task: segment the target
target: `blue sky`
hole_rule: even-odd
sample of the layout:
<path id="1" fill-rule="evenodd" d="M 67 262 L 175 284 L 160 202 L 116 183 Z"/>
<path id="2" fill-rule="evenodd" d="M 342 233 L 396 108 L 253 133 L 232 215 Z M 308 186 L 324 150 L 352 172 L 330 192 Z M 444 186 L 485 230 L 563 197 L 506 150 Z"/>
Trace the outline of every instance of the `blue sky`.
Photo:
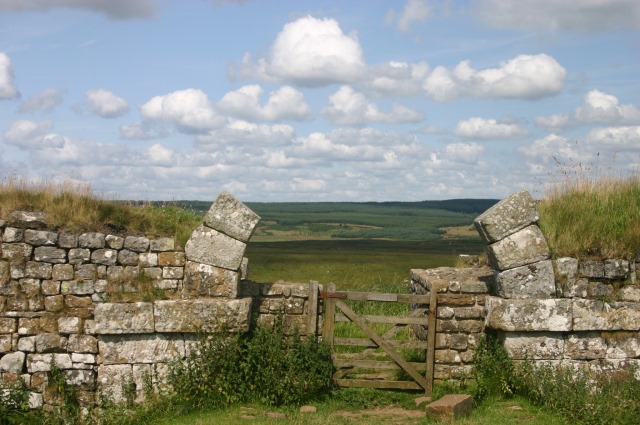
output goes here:
<path id="1" fill-rule="evenodd" d="M 184 199 L 212 200 L 224 189 L 243 201 L 408 201 L 459 198 L 501 198 L 523 188 L 540 197 L 547 182 L 559 180 L 563 171 L 636 176 L 640 168 L 640 3 L 636 0 L 500 0 L 450 1 L 415 0 L 289 1 L 243 0 L 0 0 L 0 180 L 17 176 L 34 181 L 67 179 L 87 183 L 98 193 L 125 199 L 173 200 Z"/>

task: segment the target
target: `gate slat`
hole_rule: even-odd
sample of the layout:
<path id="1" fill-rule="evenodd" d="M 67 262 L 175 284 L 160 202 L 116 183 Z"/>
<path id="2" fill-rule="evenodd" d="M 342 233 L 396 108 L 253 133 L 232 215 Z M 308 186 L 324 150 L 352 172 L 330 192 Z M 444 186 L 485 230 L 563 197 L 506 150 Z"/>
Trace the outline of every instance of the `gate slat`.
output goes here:
<path id="1" fill-rule="evenodd" d="M 361 317 L 371 323 L 396 324 L 401 325 L 421 325 L 428 326 L 428 316 L 421 317 L 401 316 L 390 316 L 368 315 L 361 315 Z M 349 318 L 344 315 L 340 314 L 335 314 L 335 322 L 352 322 Z"/>
<path id="2" fill-rule="evenodd" d="M 391 389 L 414 390 L 421 390 L 424 388 L 415 382 L 411 381 L 399 381 L 377 380 L 343 379 L 336 379 L 335 381 L 338 386 L 345 387 L 370 388 L 383 389 Z"/>
<path id="3" fill-rule="evenodd" d="M 335 337 L 333 341 L 334 346 L 352 346 L 367 347 L 378 348 L 378 346 L 375 342 L 368 338 L 345 338 Z M 391 346 L 399 348 L 408 348 L 427 349 L 429 346 L 427 341 L 409 340 L 387 340 L 386 342 Z"/>

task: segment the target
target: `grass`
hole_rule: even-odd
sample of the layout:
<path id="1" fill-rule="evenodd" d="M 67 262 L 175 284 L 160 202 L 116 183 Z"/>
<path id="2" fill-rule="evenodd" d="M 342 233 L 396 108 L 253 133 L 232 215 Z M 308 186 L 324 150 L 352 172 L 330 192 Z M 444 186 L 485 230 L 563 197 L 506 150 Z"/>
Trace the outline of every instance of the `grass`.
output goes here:
<path id="1" fill-rule="evenodd" d="M 54 229 L 76 233 L 93 231 L 119 235 L 143 235 L 151 237 L 175 237 L 178 245 L 184 245 L 192 232 L 201 222 L 201 216 L 168 203 L 157 206 L 101 198 L 93 192 L 89 186 L 68 180 L 35 182 L 13 176 L 0 180 L 0 218 L 7 219 L 11 212 L 21 210 L 46 212 L 46 222 Z"/>
<path id="2" fill-rule="evenodd" d="M 540 220 L 539 224 L 555 257 L 570 256 L 580 258 L 596 257 L 605 258 L 632 258 L 639 250 L 638 242 L 640 238 L 640 175 L 625 178 L 610 176 L 601 176 L 597 178 L 590 178 L 580 174 L 565 174 L 560 184 L 552 185 L 538 205 Z"/>

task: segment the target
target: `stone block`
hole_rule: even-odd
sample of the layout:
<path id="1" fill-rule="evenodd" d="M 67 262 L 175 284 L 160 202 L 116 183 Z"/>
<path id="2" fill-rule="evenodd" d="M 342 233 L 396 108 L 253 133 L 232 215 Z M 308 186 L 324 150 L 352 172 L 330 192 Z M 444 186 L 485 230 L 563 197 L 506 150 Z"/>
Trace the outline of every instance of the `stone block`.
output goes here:
<path id="1" fill-rule="evenodd" d="M 151 334 L 149 335 L 104 335 L 99 337 L 99 350 L 103 365 L 116 364 L 168 362 L 180 358 L 184 357 L 184 342 L 181 335 L 172 335 Z"/>
<path id="2" fill-rule="evenodd" d="M 137 265 L 139 260 L 139 254 L 135 252 L 128 250 L 124 249 L 118 252 L 118 263 L 122 265 Z"/>
<path id="3" fill-rule="evenodd" d="M 139 266 L 142 267 L 154 267 L 158 265 L 158 254 L 156 253 L 143 253 L 139 254 Z"/>
<path id="4" fill-rule="evenodd" d="M 74 270 L 73 265 L 69 264 L 54 264 L 52 270 L 52 276 L 51 278 L 55 281 L 63 281 L 72 280 L 74 277 Z"/>
<path id="5" fill-rule="evenodd" d="M 24 241 L 34 246 L 52 246 L 56 245 L 58 238 L 58 233 L 47 231 L 43 231 L 27 229 L 24 233 Z"/>
<path id="6" fill-rule="evenodd" d="M 58 320 L 58 328 L 60 333 L 67 334 L 76 334 L 81 332 L 83 328 L 83 320 L 78 317 L 60 317 Z"/>
<path id="7" fill-rule="evenodd" d="M 20 337 L 18 340 L 18 351 L 24 351 L 22 352 L 32 353 L 36 351 L 36 337 L 34 336 L 31 336 L 27 337 Z"/>
<path id="8" fill-rule="evenodd" d="M 26 262 L 30 257 L 33 250 L 32 246 L 28 244 L 22 243 L 3 243 L 1 252 L 2 258 L 10 261 L 11 263 L 16 262 Z"/>
<path id="9" fill-rule="evenodd" d="M 182 279 L 184 275 L 184 268 L 182 267 L 163 267 L 162 270 L 162 278 L 167 279 Z"/>
<path id="10" fill-rule="evenodd" d="M 539 217 L 536 208 L 536 202 L 531 196 L 528 191 L 524 190 L 513 194 L 494 205 L 474 220 L 474 224 L 480 235 L 487 244 L 498 241 L 538 221 Z"/>
<path id="11" fill-rule="evenodd" d="M 500 334 L 500 338 L 503 342 L 506 350 L 510 357 L 515 360 L 521 360 L 528 359 L 532 360 L 547 359 L 549 360 L 562 358 L 565 347 L 565 341 L 562 334 L 554 333 L 526 332 L 508 332 Z"/>
<path id="12" fill-rule="evenodd" d="M 142 252 L 147 252 L 149 249 L 150 242 L 148 238 L 144 237 L 126 236 L 124 242 L 124 248 L 132 251 L 141 253 Z"/>
<path id="13" fill-rule="evenodd" d="M 247 243 L 253 232 L 255 227 L 261 218 L 245 205 L 236 199 L 230 194 L 223 191 L 212 205 L 203 220 L 203 224 L 224 234 L 239 241 Z"/>
<path id="14" fill-rule="evenodd" d="M 614 288 L 612 284 L 605 283 L 601 282 L 589 282 L 587 288 L 588 298 L 610 298 L 614 292 Z"/>
<path id="15" fill-rule="evenodd" d="M 640 331 L 640 305 L 636 303 L 624 302 L 618 302 L 606 303 L 602 301 L 583 299 L 572 299 L 573 323 L 573 331 L 588 331 L 593 330 L 616 331 L 620 330 L 627 331 Z"/>
<path id="16" fill-rule="evenodd" d="M 521 266 L 546 260 L 550 257 L 550 252 L 545 238 L 537 225 L 531 225 L 512 234 L 499 241 L 492 244 L 487 247 L 488 258 L 492 267 L 497 270 L 502 271 Z"/>
<path id="17" fill-rule="evenodd" d="M 57 333 L 42 333 L 37 335 L 35 340 L 36 344 L 36 352 L 41 353 L 59 352 L 66 350 L 66 342 L 68 341 Z"/>
<path id="18" fill-rule="evenodd" d="M 60 311 L 64 309 L 64 296 L 60 295 L 54 295 L 52 296 L 46 296 L 44 299 L 44 305 L 45 311 L 50 312 L 56 312 Z"/>
<path id="19" fill-rule="evenodd" d="M 578 334 L 574 333 L 568 335 L 565 345 L 565 358 L 576 360 L 589 360 L 605 358 L 607 350 L 607 345 L 605 340 L 599 333 L 593 332 L 582 332 Z"/>
<path id="20" fill-rule="evenodd" d="M 115 265 L 118 258 L 118 251 L 111 249 L 98 249 L 93 251 L 91 255 L 91 261 L 96 264 L 99 264 L 109 266 Z"/>
<path id="21" fill-rule="evenodd" d="M 25 269 L 25 277 L 29 278 L 46 279 L 52 279 L 52 264 L 41 262 L 27 261 Z"/>
<path id="22" fill-rule="evenodd" d="M 9 262 L 5 261 L 0 261 L 0 287 L 1 287 L 8 283 L 11 278 L 11 273 L 10 266 Z"/>
<path id="23" fill-rule="evenodd" d="M 158 252 L 158 265 L 161 266 L 184 267 L 186 260 L 184 252 L 175 252 Z"/>
<path id="24" fill-rule="evenodd" d="M 98 249 L 104 248 L 106 243 L 106 237 L 104 234 L 97 232 L 90 232 L 81 234 L 78 238 L 78 243 L 79 247 L 83 248 Z"/>
<path id="25" fill-rule="evenodd" d="M 70 352 L 81 353 L 90 353 L 94 354 L 98 352 L 98 341 L 96 337 L 89 335 L 71 334 L 68 339 L 67 347 Z"/>
<path id="26" fill-rule="evenodd" d="M 66 295 L 70 294 L 73 295 L 90 295 L 95 293 L 95 281 L 90 279 L 83 280 L 79 280 L 67 281 L 61 282 L 60 291 L 61 289 L 61 294 Z"/>
<path id="27" fill-rule="evenodd" d="M 589 283 L 586 278 L 570 278 L 559 282 L 560 289 L 563 297 L 572 298 L 587 298 L 588 294 L 588 289 Z"/>
<path id="28" fill-rule="evenodd" d="M 27 354 L 27 370 L 29 373 L 42 372 L 49 372 L 51 369 L 51 364 L 55 364 L 59 369 L 71 369 L 72 367 L 71 355 L 66 353 L 49 353 L 45 354 Z"/>
<path id="29" fill-rule="evenodd" d="M 567 278 L 571 278 L 575 277 L 578 271 L 578 259 L 570 257 L 562 257 L 554 261 L 554 265 L 557 273 L 559 277 Z"/>
<path id="30" fill-rule="evenodd" d="M 556 296 L 555 277 L 551 259 L 540 262 L 526 265 L 500 272 L 496 272 L 495 277 L 495 294 L 504 298 L 548 298 Z"/>
<path id="31" fill-rule="evenodd" d="M 37 229 L 44 228 L 47 224 L 45 220 L 46 215 L 44 212 L 32 211 L 15 211 L 10 214 L 9 221 L 10 224 L 16 227 L 21 227 L 31 229 Z"/>
<path id="32" fill-rule="evenodd" d="M 622 287 L 618 293 L 618 297 L 619 301 L 627 301 L 639 303 L 640 301 L 640 287 L 636 286 L 629 285 L 629 286 Z"/>
<path id="33" fill-rule="evenodd" d="M 24 234 L 24 230 L 18 228 L 8 227 L 3 230 L 2 239 L 4 243 L 12 243 L 21 242 L 23 238 Z"/>
<path id="34" fill-rule="evenodd" d="M 23 371 L 26 356 L 24 352 L 18 351 L 6 354 L 0 358 L 0 372 L 6 373 L 10 373 L 21 374 Z"/>
<path id="35" fill-rule="evenodd" d="M 89 262 L 91 253 L 89 249 L 83 248 L 74 248 L 69 250 L 69 263 L 75 265 L 80 265 Z"/>
<path id="36" fill-rule="evenodd" d="M 573 305 L 571 299 L 506 299 L 494 297 L 487 297 L 486 304 L 487 316 L 485 322 L 487 328 L 506 331 L 555 331 L 560 332 L 572 330 L 572 311 Z"/>
<path id="37" fill-rule="evenodd" d="M 448 394 L 438 400 L 427 405 L 426 409 L 427 415 L 438 421 L 451 422 L 462 417 L 467 416 L 471 413 L 472 407 L 472 398 L 470 395 L 460 394 Z"/>
<path id="38" fill-rule="evenodd" d="M 609 259 L 604 261 L 604 277 L 608 279 L 623 279 L 628 277 L 630 270 L 629 261 L 621 259 Z"/>
<path id="39" fill-rule="evenodd" d="M 125 402 L 126 398 L 123 389 L 126 385 L 126 384 L 133 381 L 132 365 L 126 364 L 117 364 L 113 365 L 100 365 L 98 368 L 96 383 L 99 391 L 103 397 L 116 404 Z"/>
<path id="40" fill-rule="evenodd" d="M 201 331 L 210 332 L 224 328 L 234 332 L 246 332 L 249 328 L 249 322 L 251 310 L 251 298 L 229 300 L 223 299 L 179 300 L 165 300 L 156 302 L 154 310 L 155 332 L 189 332 L 193 333 Z"/>
<path id="41" fill-rule="evenodd" d="M 578 270 L 580 275 L 587 278 L 604 278 L 604 262 L 599 260 L 582 260 L 579 264 L 579 268 Z"/>
<path id="42" fill-rule="evenodd" d="M 74 234 L 61 233 L 58 237 L 58 246 L 61 248 L 76 248 L 78 245 L 78 236 Z"/>
<path id="43" fill-rule="evenodd" d="M 187 261 L 184 271 L 184 283 L 183 290 L 184 296 L 189 298 L 208 297 L 219 297 L 236 298 L 238 289 L 238 272 L 230 270 L 196 262 Z"/>
<path id="44" fill-rule="evenodd" d="M 150 251 L 155 252 L 160 252 L 173 251 L 175 248 L 175 242 L 174 238 L 165 237 L 163 238 L 159 238 L 150 240 Z"/>
<path id="45" fill-rule="evenodd" d="M 0 353 L 5 353 L 13 351 L 13 346 L 12 335 L 10 334 L 0 334 Z"/>
<path id="46" fill-rule="evenodd" d="M 66 263 L 66 250 L 54 247 L 45 246 L 41 246 L 34 249 L 34 260 L 39 262 L 52 263 L 57 264 Z"/>
<path id="47" fill-rule="evenodd" d="M 4 318 L 0 317 L 0 334 L 8 334 L 15 333 L 17 329 L 17 319 L 13 318 Z"/>
<path id="48" fill-rule="evenodd" d="M 187 260 L 232 270 L 238 270 L 242 262 L 243 255 L 246 248 L 246 243 L 242 242 L 213 229 L 203 226 L 199 226 L 192 234 L 185 247 L 185 252 Z"/>
<path id="49" fill-rule="evenodd" d="M 105 303 L 97 304 L 94 310 L 95 330 L 95 334 L 101 334 L 154 333 L 153 303 L 138 302 L 136 303 Z"/>

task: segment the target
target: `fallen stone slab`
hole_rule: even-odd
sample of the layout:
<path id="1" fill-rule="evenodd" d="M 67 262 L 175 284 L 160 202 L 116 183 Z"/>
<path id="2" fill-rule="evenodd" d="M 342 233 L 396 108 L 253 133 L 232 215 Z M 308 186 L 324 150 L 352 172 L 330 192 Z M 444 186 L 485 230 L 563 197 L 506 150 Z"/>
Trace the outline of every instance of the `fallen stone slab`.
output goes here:
<path id="1" fill-rule="evenodd" d="M 449 394 L 436 401 L 429 404 L 426 409 L 427 415 L 439 421 L 445 421 L 449 422 L 470 414 L 472 409 L 472 398 L 470 395 L 462 394 Z"/>
<path id="2" fill-rule="evenodd" d="M 241 202 L 228 193 L 223 191 L 210 208 L 203 220 L 203 224 L 242 242 L 248 242 L 256 226 L 260 219 L 258 215 Z"/>
<path id="3" fill-rule="evenodd" d="M 528 191 L 524 190 L 513 194 L 494 205 L 474 220 L 474 224 L 479 234 L 486 243 L 492 243 L 502 239 L 507 236 L 538 221 L 539 217 L 536 208 L 536 203 Z"/>

